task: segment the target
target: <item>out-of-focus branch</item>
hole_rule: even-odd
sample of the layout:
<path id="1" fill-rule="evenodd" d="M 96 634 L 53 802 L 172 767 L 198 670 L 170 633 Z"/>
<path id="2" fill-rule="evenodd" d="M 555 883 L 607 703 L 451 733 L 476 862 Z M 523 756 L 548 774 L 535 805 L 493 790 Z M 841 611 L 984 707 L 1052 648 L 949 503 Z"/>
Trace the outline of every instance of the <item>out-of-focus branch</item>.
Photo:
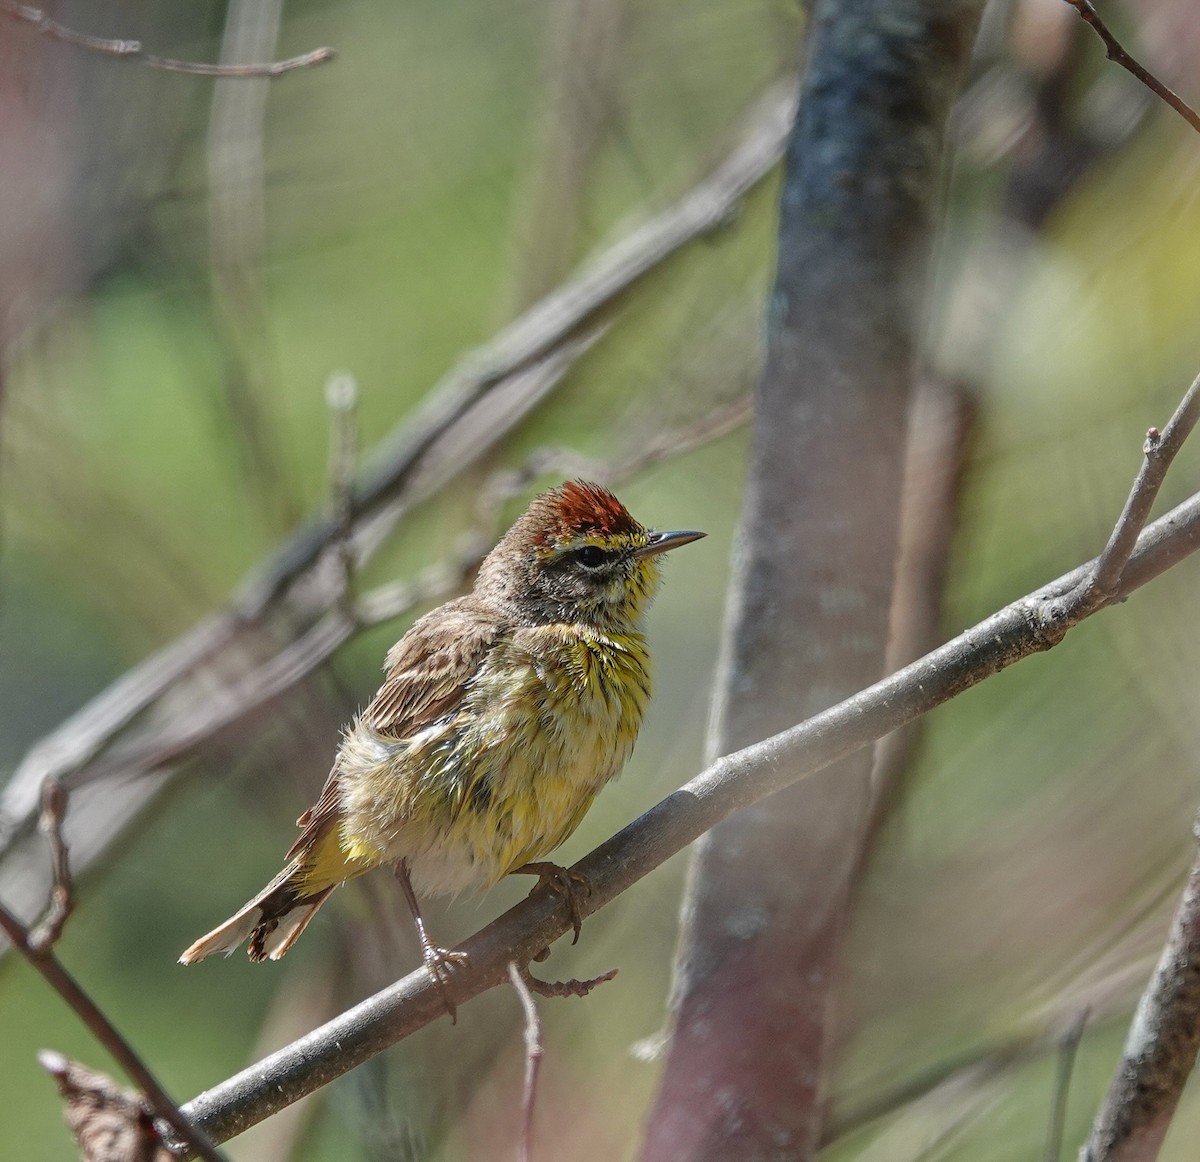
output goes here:
<path id="1" fill-rule="evenodd" d="M 255 499 L 265 526 L 279 532 L 295 526 L 299 518 L 282 464 L 277 434 L 263 405 L 277 376 L 270 337 L 263 269 L 266 241 L 264 134 L 270 84 L 264 79 L 249 83 L 225 76 L 213 85 L 206 142 L 208 233 L 213 319 L 222 366 L 221 398 L 228 415 L 227 427 L 237 456 L 243 490 Z M 220 52 L 222 67 L 273 56 L 282 24 L 284 0 L 228 0 Z"/>
<path id="2" fill-rule="evenodd" d="M 338 531 L 334 544 L 340 568 L 341 590 L 338 603 L 343 612 L 353 614 L 353 579 L 354 565 L 350 539 L 352 528 L 352 495 L 358 452 L 358 390 L 356 381 L 351 375 L 342 373 L 331 377 L 326 384 L 326 401 L 330 417 L 330 445 L 328 467 L 330 517 Z"/>
<path id="3" fill-rule="evenodd" d="M 356 563 L 361 564 L 412 507 L 471 466 L 555 386 L 606 312 L 639 280 L 688 243 L 728 224 L 741 200 L 776 164 L 791 116 L 792 96 L 774 89 L 759 102 L 727 158 L 678 201 L 602 251 L 572 278 L 455 368 L 436 386 L 414 416 L 384 443 L 353 494 L 352 538 Z M 179 733 L 179 706 L 186 719 L 211 688 L 191 689 L 188 682 L 205 666 L 218 665 L 240 677 L 254 670 L 270 622 L 283 613 L 278 631 L 292 638 L 303 635 L 337 600 L 342 572 L 328 551 L 339 540 L 339 522 L 326 518 L 299 531 L 249 575 L 227 609 L 213 615 L 126 674 L 29 751 L 0 798 L 0 858 L 32 827 L 41 786 L 47 775 L 78 785 L 94 776 L 90 763 L 139 717 L 147 715 L 121 759 L 146 767 L 148 756 L 162 750 L 164 737 Z"/>
<path id="4" fill-rule="evenodd" d="M 520 1142 L 520 1162 L 532 1162 L 535 1101 L 539 1073 L 544 1050 L 540 1017 L 525 974 L 516 962 L 508 964 L 508 977 L 521 1003 L 524 1021 L 524 1037 L 526 1056 L 522 1100 L 522 1126 Z"/>
<path id="5" fill-rule="evenodd" d="M 481 526 L 464 538 L 464 549 L 455 560 L 429 570 L 414 582 L 384 583 L 344 607 L 335 607 L 305 633 L 235 683 L 209 692 L 193 706 L 187 716 L 159 734 L 154 748 L 135 752 L 118 750 L 110 757 L 97 761 L 90 772 L 93 779 L 143 774 L 189 757 L 220 732 L 251 716 L 264 714 L 293 687 L 320 666 L 359 631 L 398 618 L 418 606 L 443 599 L 465 587 L 496 540 L 504 504 L 521 495 L 538 477 L 557 470 L 569 475 L 581 471 L 582 460 L 565 450 L 548 448 L 534 452 L 522 466 L 501 472 L 485 490 L 486 516 Z M 658 433 L 642 448 L 611 464 L 587 462 L 586 474 L 615 485 L 671 455 L 678 455 L 718 438 L 747 420 L 749 405 L 746 399 L 721 408 L 678 433 Z"/>
<path id="6" fill-rule="evenodd" d="M 73 909 L 73 890 L 69 862 L 69 853 L 62 834 L 62 824 L 66 812 L 68 797 L 62 786 L 54 779 L 47 779 L 43 787 L 42 800 L 42 815 L 38 826 L 46 837 L 51 856 L 53 880 L 48 907 L 45 915 L 29 936 L 29 943 L 36 951 L 49 950 L 57 942 Z"/>
<path id="7" fill-rule="evenodd" d="M 190 61 L 165 57 L 147 52 L 139 40 L 103 38 L 79 32 L 51 19 L 45 12 L 36 7 L 0 0 L 0 14 L 27 25 L 48 38 L 89 51 L 124 60 L 132 60 L 157 69 L 203 76 L 231 78 L 277 78 L 287 73 L 332 61 L 337 54 L 332 48 L 322 47 L 288 59 L 268 62 L 232 65 Z"/>
<path id="8" fill-rule="evenodd" d="M 812 6 L 797 116 L 787 150 L 779 218 L 778 259 L 739 530 L 739 552 L 727 603 L 722 654 L 714 689 L 708 755 L 736 750 L 802 719 L 884 675 L 900 525 L 906 424 L 917 372 L 938 204 L 943 190 L 950 112 L 965 72 L 982 4 L 979 0 L 821 0 Z M 811 1158 L 820 1134 L 833 1041 L 834 996 L 853 892 L 865 848 L 873 756 L 859 752 L 828 779 L 795 786 L 769 804 L 725 820 L 697 845 L 689 875 L 674 974 L 666 1063 L 646 1128 L 642 1162 L 713 1162 L 734 1157 Z"/>
<path id="9" fill-rule="evenodd" d="M 926 377 L 916 387 L 909 419 L 900 505 L 899 536 L 885 670 L 891 672 L 933 648 L 939 640 L 942 603 L 962 482 L 975 416 L 973 400 L 965 388 Z M 871 849 L 874 831 L 881 825 L 900 796 L 920 728 L 918 724 L 882 739 L 875 749 L 864 851 Z"/>
<path id="10" fill-rule="evenodd" d="M 1158 963 L 1142 997 L 1110 1089 L 1094 1121 L 1090 1136 L 1080 1155 L 1080 1162 L 1152 1162 L 1157 1158 L 1184 1087 L 1194 1067 L 1200 1047 L 1200 853 L 1191 870 Z M 1192 828 L 1200 842 L 1200 816 Z"/>
<path id="11" fill-rule="evenodd" d="M 1096 569 L 1094 560 L 1009 605 L 916 662 L 803 723 L 721 759 L 577 863 L 574 870 L 587 878 L 593 890 L 579 902 L 583 915 L 591 915 L 724 818 L 866 746 L 1025 657 L 1056 646 L 1071 627 L 1094 611 L 1064 608 L 1063 599 Z M 232 1136 L 346 1072 L 445 1013 L 444 997 L 422 968 L 301 1039 L 194 1099 L 184 1110 L 219 1141 Z M 507 964 L 526 962 L 573 927 L 568 907 L 551 893 L 535 893 L 460 946 L 469 960 L 444 987 L 455 1006 L 507 980 Z M 1118 588 L 1108 604 L 1118 602 L 1200 548 L 1200 493 L 1144 529 Z"/>

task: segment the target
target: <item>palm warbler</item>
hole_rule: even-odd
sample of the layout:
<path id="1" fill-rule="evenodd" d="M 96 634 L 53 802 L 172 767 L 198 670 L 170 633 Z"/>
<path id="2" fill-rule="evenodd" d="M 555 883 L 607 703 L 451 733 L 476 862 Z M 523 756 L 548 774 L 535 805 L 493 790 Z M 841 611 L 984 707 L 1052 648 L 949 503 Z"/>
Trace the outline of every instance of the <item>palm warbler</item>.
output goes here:
<path id="1" fill-rule="evenodd" d="M 231 918 L 188 948 L 179 960 L 188 965 L 217 952 L 230 953 L 248 937 L 251 960 L 283 957 L 336 886 L 381 865 L 392 864 L 413 913 L 426 964 L 436 981 L 460 956 L 431 944 L 415 897 L 489 887 L 511 872 L 536 873 L 571 898 L 563 870 L 541 860 L 572 834 L 600 789 L 619 773 L 631 752 L 650 693 L 648 652 L 642 632 L 643 617 L 660 580 L 659 554 L 704 536 L 696 531 L 655 532 L 641 526 L 611 492 L 591 483 L 570 482 L 537 497 L 482 563 L 473 592 L 421 617 L 388 653 L 383 686 L 346 732 L 319 800 L 297 820 L 302 830 L 281 873 Z"/>

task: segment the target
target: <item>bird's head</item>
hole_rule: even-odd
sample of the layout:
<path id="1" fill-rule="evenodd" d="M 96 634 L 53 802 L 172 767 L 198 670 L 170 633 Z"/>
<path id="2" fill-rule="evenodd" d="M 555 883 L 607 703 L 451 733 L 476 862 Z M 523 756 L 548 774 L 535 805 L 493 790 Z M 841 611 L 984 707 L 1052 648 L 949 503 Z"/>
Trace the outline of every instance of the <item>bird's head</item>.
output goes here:
<path id="1" fill-rule="evenodd" d="M 475 591 L 514 609 L 531 622 L 571 620 L 603 627 L 636 628 L 660 581 L 659 554 L 705 536 L 697 531 L 656 532 L 642 526 L 610 491 L 593 483 L 573 481 L 537 496 L 483 563 Z"/>

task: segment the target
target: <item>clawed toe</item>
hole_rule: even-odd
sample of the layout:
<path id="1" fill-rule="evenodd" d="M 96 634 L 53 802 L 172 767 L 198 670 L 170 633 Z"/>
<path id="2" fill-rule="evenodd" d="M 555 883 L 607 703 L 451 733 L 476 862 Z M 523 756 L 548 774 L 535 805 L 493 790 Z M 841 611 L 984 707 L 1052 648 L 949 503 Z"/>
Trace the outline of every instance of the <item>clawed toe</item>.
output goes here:
<path id="1" fill-rule="evenodd" d="M 466 953 L 445 949 L 424 941 L 421 948 L 426 969 L 441 994 L 443 1002 L 452 1022 L 456 1024 L 456 1008 L 447 994 L 446 987 L 451 979 L 451 973 L 456 967 L 465 966 L 469 959 Z"/>
<path id="2" fill-rule="evenodd" d="M 592 888 L 588 878 L 579 872 L 547 861 L 538 861 L 526 864 L 514 870 L 514 874 L 536 874 L 540 882 L 533 888 L 534 892 L 544 885 L 561 897 L 567 905 L 573 930 L 572 944 L 577 943 L 580 936 L 583 917 L 581 901 L 591 894 Z"/>

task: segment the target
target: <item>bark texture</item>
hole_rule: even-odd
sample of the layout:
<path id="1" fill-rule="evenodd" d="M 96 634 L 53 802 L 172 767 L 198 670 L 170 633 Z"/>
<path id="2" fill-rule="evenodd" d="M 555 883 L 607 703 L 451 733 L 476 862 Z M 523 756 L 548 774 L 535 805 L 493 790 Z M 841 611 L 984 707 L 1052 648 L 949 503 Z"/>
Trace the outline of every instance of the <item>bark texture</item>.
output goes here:
<path id="1" fill-rule="evenodd" d="M 1111 1086 L 1080 1156 L 1080 1162 L 1153 1162 L 1158 1156 L 1184 1088 L 1194 1068 L 1200 1048 L 1200 854 L 1193 865 L 1156 970 L 1141 999 Z M 1200 817 L 1193 828 L 1200 841 Z"/>

